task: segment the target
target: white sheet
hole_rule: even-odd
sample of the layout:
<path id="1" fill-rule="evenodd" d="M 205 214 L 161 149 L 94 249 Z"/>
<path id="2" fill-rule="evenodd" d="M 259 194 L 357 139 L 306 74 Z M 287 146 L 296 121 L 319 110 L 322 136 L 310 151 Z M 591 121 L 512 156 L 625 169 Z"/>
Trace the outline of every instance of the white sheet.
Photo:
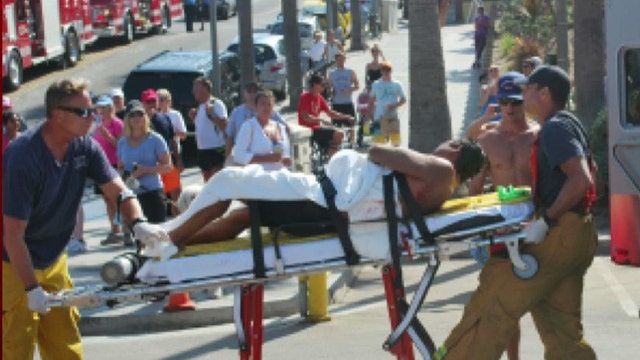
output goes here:
<path id="1" fill-rule="evenodd" d="M 308 199 L 322 206 L 327 206 L 321 188 L 314 175 L 310 175 L 290 172 L 285 169 L 274 171 L 266 171 L 259 165 L 254 164 L 243 167 L 229 167 L 222 170 L 212 177 L 204 186 L 201 192 L 190 205 L 186 212 L 161 225 L 168 232 L 173 230 L 202 209 L 223 200 L 238 199 L 279 200 L 301 200 Z M 375 182 L 388 170 L 369 161 L 366 155 L 358 153 L 352 150 L 342 150 L 333 156 L 327 167 L 327 175 L 332 181 L 338 192 L 335 201 L 336 207 L 341 211 L 347 211 L 365 197 Z"/>
<path id="2" fill-rule="evenodd" d="M 197 279 L 251 272 L 253 268 L 253 252 L 249 249 L 173 259 L 165 261 L 147 261 L 137 274 L 137 278 L 145 282 L 152 283 L 162 280 L 167 280 L 173 283 Z M 281 252 L 285 267 L 309 263 L 317 263 L 345 257 L 338 238 L 332 238 L 302 243 L 281 245 Z M 350 224 L 350 233 L 355 250 L 363 257 L 375 260 L 386 260 L 390 258 L 389 242 L 386 221 Z M 532 202 L 515 203 L 471 210 L 467 212 L 424 218 L 431 232 L 435 232 L 457 221 L 482 214 L 493 215 L 501 214 L 505 219 L 525 219 L 532 216 L 534 208 Z M 268 270 L 275 268 L 275 252 L 273 247 L 266 247 L 264 251 L 265 255 L 265 265 Z"/>

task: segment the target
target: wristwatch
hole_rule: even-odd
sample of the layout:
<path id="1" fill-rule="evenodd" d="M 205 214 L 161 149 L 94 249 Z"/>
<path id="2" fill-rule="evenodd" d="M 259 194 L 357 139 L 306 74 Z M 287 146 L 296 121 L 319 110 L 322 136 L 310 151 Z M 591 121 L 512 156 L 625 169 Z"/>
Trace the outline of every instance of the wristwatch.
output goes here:
<path id="1" fill-rule="evenodd" d="M 553 219 L 549 217 L 545 212 L 543 215 L 543 219 L 549 228 L 553 227 L 553 226 L 557 225 L 558 221 L 557 219 Z"/>

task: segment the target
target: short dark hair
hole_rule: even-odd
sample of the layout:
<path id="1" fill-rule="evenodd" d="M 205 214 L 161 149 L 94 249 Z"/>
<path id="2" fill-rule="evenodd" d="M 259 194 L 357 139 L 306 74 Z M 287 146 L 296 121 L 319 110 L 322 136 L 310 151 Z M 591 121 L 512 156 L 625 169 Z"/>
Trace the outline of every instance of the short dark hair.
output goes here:
<path id="1" fill-rule="evenodd" d="M 6 111 L 2 113 L 3 117 L 3 125 L 5 125 L 12 119 L 16 116 L 16 113 L 12 111 Z"/>
<path id="2" fill-rule="evenodd" d="M 458 174 L 460 183 L 464 182 L 478 173 L 484 166 L 486 161 L 486 157 L 481 147 L 474 140 L 464 139 L 459 140 L 455 140 L 450 143 L 450 146 L 457 149 L 460 149 L 458 156 L 454 164 L 455 171 Z"/>
<path id="3" fill-rule="evenodd" d="M 311 87 L 316 84 L 320 84 L 324 83 L 324 78 L 321 74 L 317 73 L 313 73 L 310 77 L 309 79 L 309 83 L 310 87 Z"/>

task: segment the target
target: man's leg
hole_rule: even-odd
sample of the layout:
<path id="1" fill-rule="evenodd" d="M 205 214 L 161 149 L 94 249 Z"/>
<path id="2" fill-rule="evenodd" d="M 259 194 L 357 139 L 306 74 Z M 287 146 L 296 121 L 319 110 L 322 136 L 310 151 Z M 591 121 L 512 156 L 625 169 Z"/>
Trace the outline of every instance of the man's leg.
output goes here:
<path id="1" fill-rule="evenodd" d="M 197 233 L 202 230 L 212 221 L 221 218 L 228 209 L 230 205 L 230 201 L 222 201 L 207 207 L 201 210 L 182 224 L 172 231 L 169 232 L 169 236 L 174 244 L 179 247 L 185 246 L 186 244 L 195 243 L 189 239 Z"/>
<path id="2" fill-rule="evenodd" d="M 594 351 L 584 339 L 582 323 L 582 297 L 584 276 L 592 261 L 597 244 L 597 234 L 590 216 L 583 216 L 570 213 L 560 218 L 562 222 L 555 227 L 562 226 L 561 231 L 553 233 L 545 241 L 556 241 L 560 243 L 565 252 L 564 256 L 555 259 L 556 263 L 571 270 L 557 284 L 553 291 L 532 309 L 531 314 L 539 334 L 545 346 L 545 359 L 596 359 Z"/>
<path id="3" fill-rule="evenodd" d="M 249 210 L 246 206 L 241 208 L 235 209 L 223 216 L 215 220 L 210 222 L 193 235 L 185 239 L 179 244 L 182 246 L 187 246 L 193 244 L 218 242 L 236 238 L 239 234 L 250 226 Z"/>

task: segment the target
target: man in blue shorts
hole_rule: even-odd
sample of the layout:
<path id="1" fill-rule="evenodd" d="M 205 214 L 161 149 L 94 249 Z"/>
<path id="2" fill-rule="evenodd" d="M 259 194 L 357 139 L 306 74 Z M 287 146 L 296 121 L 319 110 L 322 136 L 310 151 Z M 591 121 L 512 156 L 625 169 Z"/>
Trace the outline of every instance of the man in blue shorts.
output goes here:
<path id="1" fill-rule="evenodd" d="M 75 223 L 76 214 L 84 191 L 86 177 L 92 178 L 97 183 L 107 200 L 118 202 L 127 225 L 142 234 L 146 225 L 140 206 L 132 192 L 128 190 L 108 161 L 98 143 L 88 133 L 95 117 L 87 82 L 73 80 L 62 80 L 52 84 L 46 92 L 45 107 L 47 118 L 44 123 L 27 131 L 7 147 L 3 160 L 3 263 L 2 267 L 3 357 L 9 359 L 33 359 L 36 343 L 43 359 L 82 359 L 80 335 L 78 329 L 79 313 L 75 307 L 58 307 L 50 309 L 48 305 L 48 294 L 72 287 L 65 250 Z"/>

